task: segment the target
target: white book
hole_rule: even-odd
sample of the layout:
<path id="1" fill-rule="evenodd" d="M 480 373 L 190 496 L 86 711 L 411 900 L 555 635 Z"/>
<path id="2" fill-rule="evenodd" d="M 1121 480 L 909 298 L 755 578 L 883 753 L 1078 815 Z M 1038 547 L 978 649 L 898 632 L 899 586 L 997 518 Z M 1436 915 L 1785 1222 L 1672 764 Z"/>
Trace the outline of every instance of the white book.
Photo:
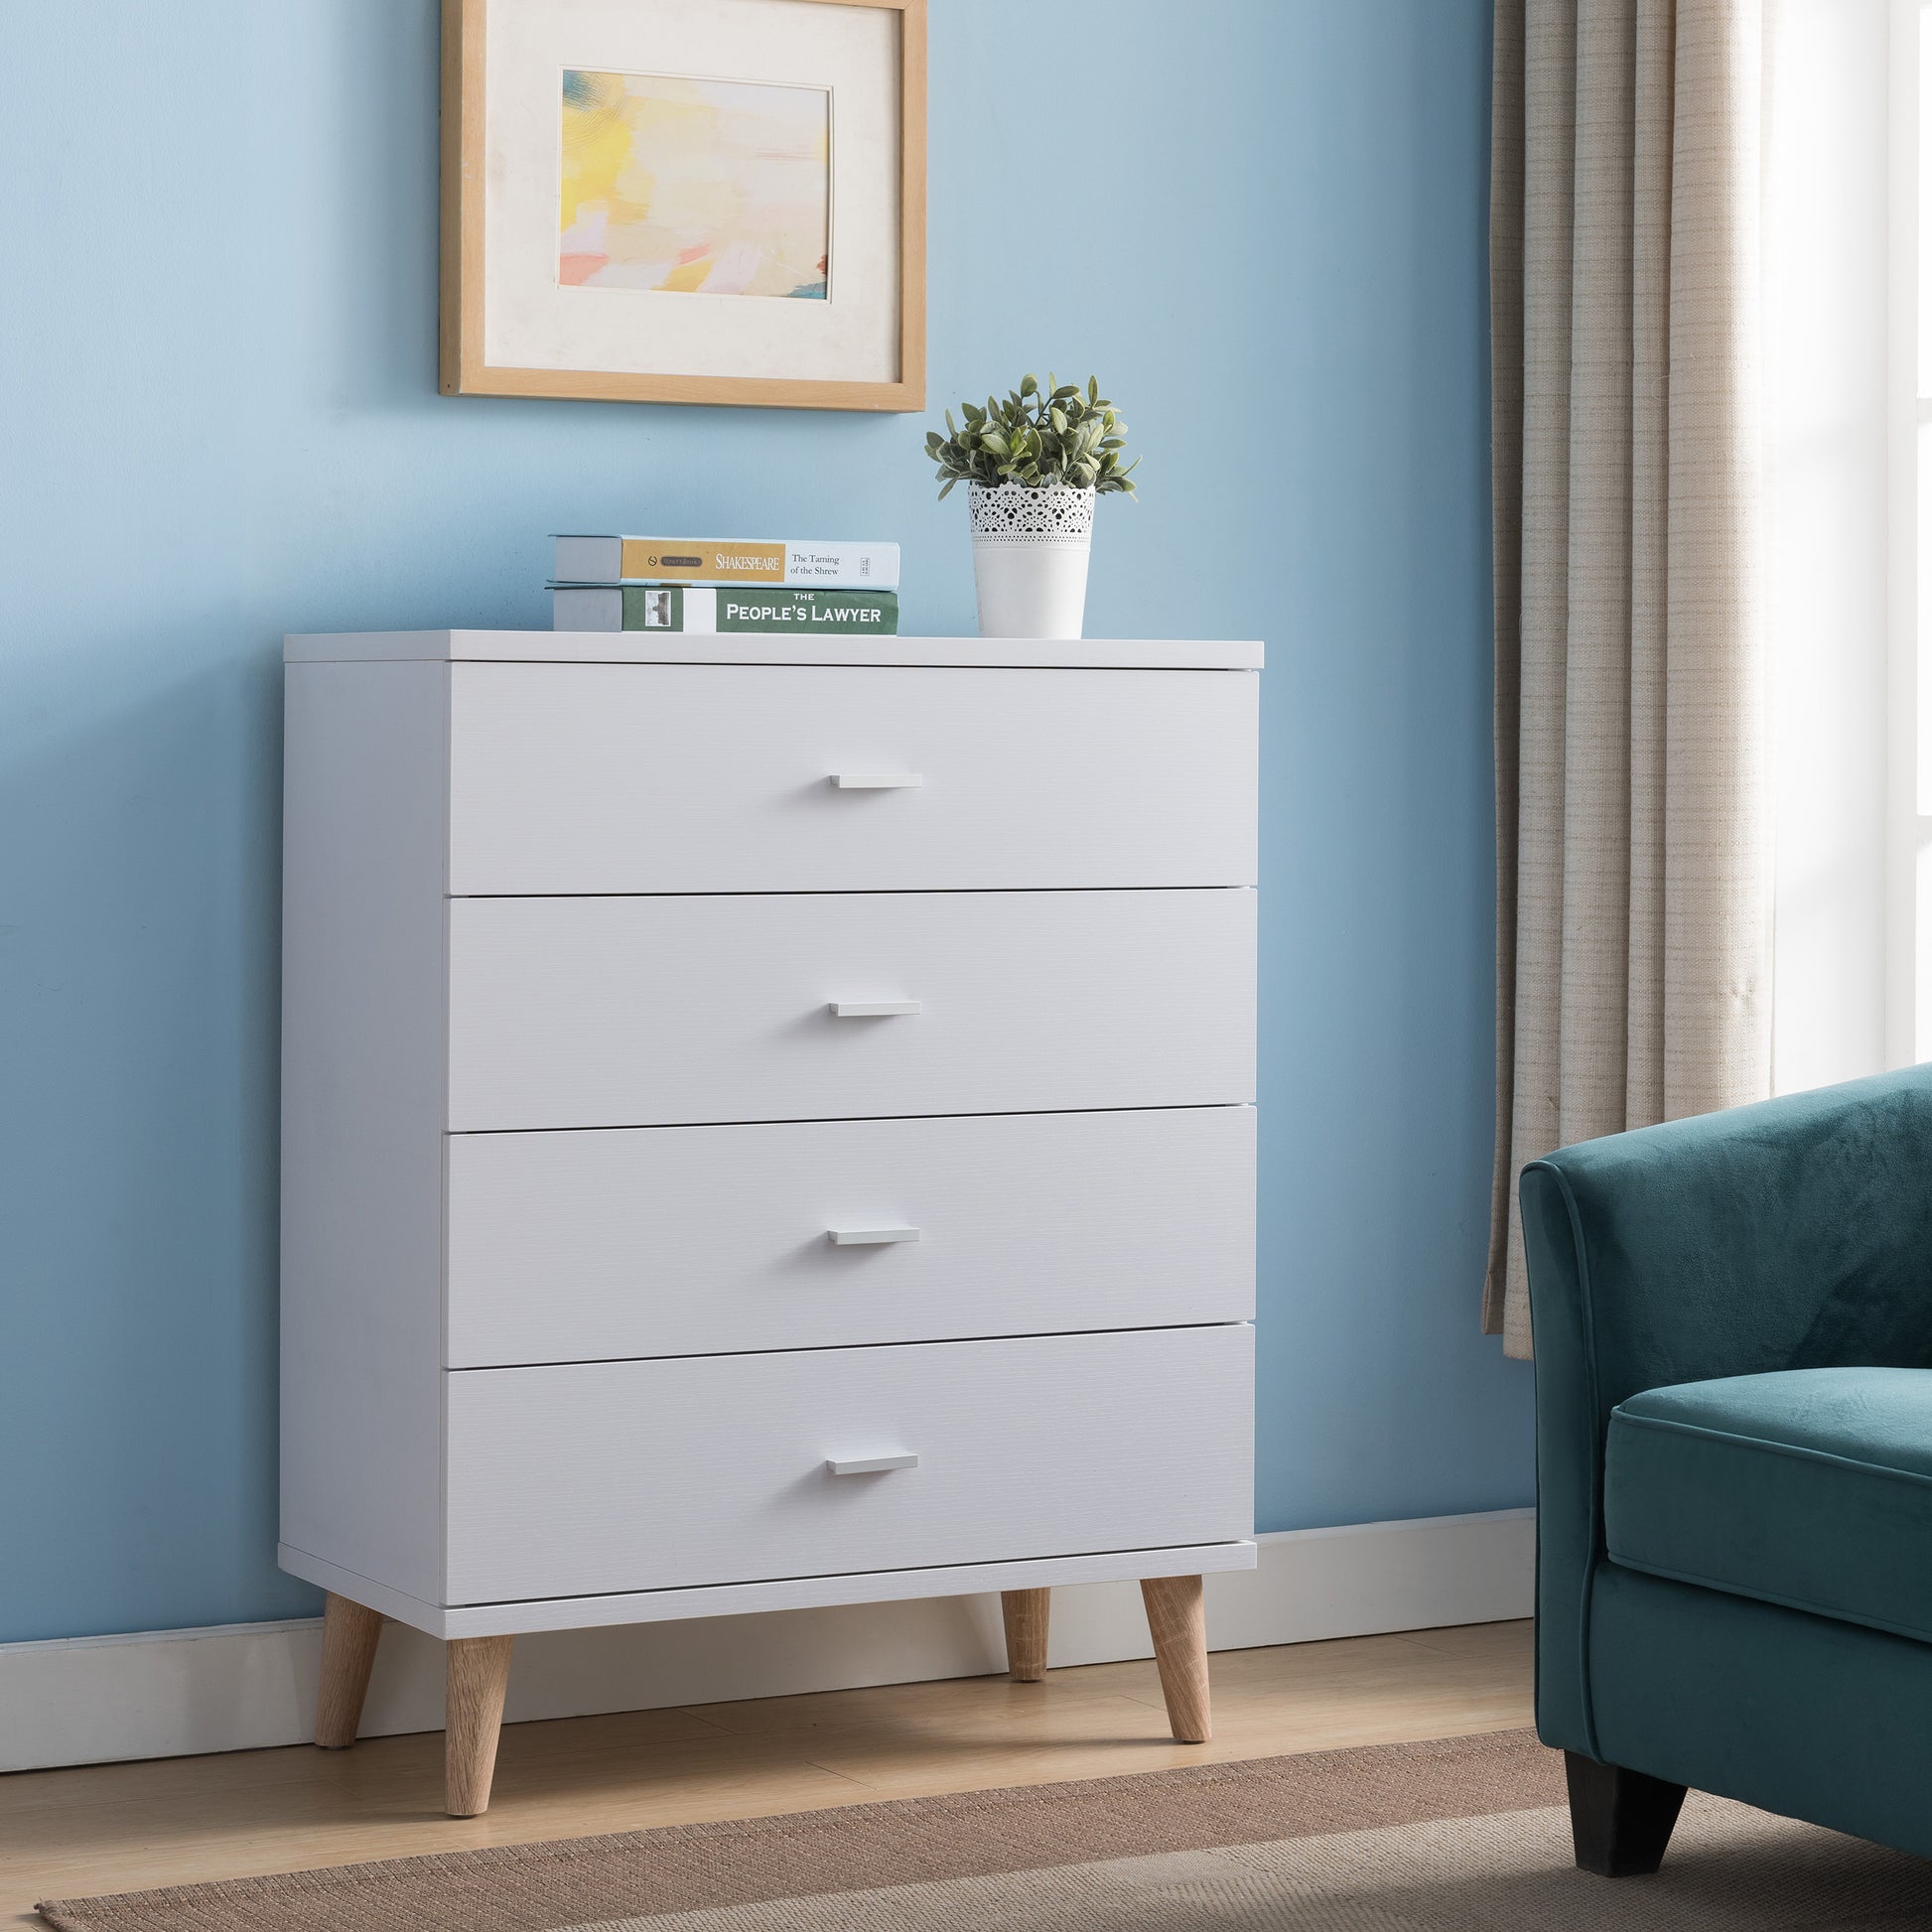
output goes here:
<path id="1" fill-rule="evenodd" d="M 888 542 L 854 542 L 698 539 L 563 534 L 555 536 L 555 581 L 574 584 L 686 583 L 719 587 L 740 584 L 896 591 L 899 582 L 899 545 Z"/>

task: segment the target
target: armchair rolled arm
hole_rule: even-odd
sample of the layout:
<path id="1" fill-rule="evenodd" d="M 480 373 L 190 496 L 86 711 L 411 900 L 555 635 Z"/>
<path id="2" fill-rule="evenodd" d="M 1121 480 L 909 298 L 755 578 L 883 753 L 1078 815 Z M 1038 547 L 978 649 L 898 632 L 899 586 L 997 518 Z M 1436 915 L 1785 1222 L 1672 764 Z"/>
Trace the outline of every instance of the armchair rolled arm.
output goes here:
<path id="1" fill-rule="evenodd" d="M 1932 1366 L 1932 1065 L 1583 1143 L 1528 1166 L 1521 1182 L 1538 1371 L 1564 1373 L 1570 1335 L 1588 1352 L 1600 1423 L 1616 1403 L 1644 1388 L 1709 1377 L 1828 1365 Z M 1546 1327 L 1559 1355 L 1545 1353 Z"/>
<path id="2" fill-rule="evenodd" d="M 1602 1457 L 1610 1410 L 1641 1389 L 1720 1376 L 1831 1365 L 1932 1366 L 1932 1065 L 1582 1143 L 1525 1167 L 1520 1183 L 1536 1358 L 1539 1548 L 1538 1725 L 1547 1742 L 1591 1751 L 1586 1677 L 1588 1581 L 1601 1552 Z"/>

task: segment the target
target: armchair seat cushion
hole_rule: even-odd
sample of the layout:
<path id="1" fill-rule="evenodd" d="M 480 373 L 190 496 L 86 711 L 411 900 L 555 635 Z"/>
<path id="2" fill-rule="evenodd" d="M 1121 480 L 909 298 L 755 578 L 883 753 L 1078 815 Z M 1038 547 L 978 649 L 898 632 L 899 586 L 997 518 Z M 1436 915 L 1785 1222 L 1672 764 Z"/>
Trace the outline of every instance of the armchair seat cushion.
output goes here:
<path id="1" fill-rule="evenodd" d="M 1744 1375 L 1655 1388 L 1626 1399 L 1611 1412 L 1603 1483 L 1607 1556 L 1620 1566 L 1932 1642 L 1932 1369 L 1830 1367 Z"/>

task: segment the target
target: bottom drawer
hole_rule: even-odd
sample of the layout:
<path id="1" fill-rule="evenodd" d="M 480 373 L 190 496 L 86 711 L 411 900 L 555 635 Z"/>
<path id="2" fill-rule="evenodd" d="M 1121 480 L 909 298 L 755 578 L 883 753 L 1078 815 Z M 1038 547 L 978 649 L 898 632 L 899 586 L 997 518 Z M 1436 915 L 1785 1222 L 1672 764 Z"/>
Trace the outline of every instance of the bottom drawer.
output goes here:
<path id="1" fill-rule="evenodd" d="M 1252 1533 L 1252 1328 L 1228 1326 L 450 1372 L 447 1377 L 447 1603 L 458 1604 L 676 1587 L 1238 1540 Z M 828 1463 L 909 1455 L 917 1465 L 839 1475 Z"/>

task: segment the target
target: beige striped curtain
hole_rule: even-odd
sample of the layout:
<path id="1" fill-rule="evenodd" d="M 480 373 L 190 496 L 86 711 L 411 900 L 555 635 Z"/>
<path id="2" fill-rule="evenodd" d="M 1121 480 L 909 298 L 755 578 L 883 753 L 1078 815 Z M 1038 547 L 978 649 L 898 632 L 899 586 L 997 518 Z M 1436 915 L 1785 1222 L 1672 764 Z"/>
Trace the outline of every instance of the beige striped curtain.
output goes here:
<path id="1" fill-rule="evenodd" d="M 1491 225 L 1498 897 L 1498 1114 L 1491 1239 L 1482 1320 L 1513 1356 L 1532 1352 L 1515 1182 L 1523 1163 L 1575 1141 L 1762 1097 L 1769 1091 L 1769 832 L 1765 799 L 1765 657 L 1759 602 L 1759 267 L 1762 0 L 1495 0 Z"/>

